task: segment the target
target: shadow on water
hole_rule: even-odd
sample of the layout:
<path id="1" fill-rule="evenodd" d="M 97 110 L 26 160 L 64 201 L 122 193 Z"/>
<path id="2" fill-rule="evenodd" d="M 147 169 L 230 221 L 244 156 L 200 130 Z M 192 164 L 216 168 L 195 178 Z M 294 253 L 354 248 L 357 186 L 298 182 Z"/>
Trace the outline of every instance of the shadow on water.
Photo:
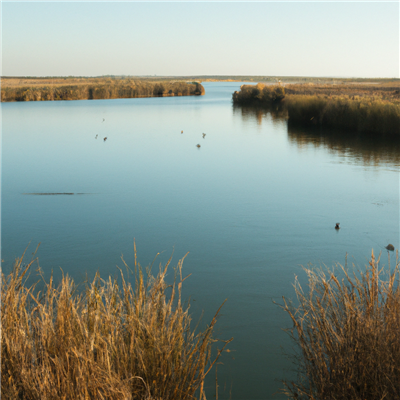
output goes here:
<path id="1" fill-rule="evenodd" d="M 263 119 L 270 115 L 273 122 L 283 122 L 287 120 L 287 112 L 282 106 L 278 105 L 273 105 L 267 109 L 265 106 L 261 106 L 257 104 L 244 106 L 242 105 L 233 104 L 233 115 L 241 115 L 243 120 L 248 121 L 256 119 L 258 125 L 262 124 Z"/>
<path id="2" fill-rule="evenodd" d="M 302 127 L 288 123 L 288 138 L 291 143 L 295 144 L 299 147 L 303 147 L 310 144 L 316 148 L 322 147 L 333 153 L 337 154 L 348 159 L 348 161 L 367 166 L 378 166 L 384 164 L 394 167 L 400 166 L 400 138 L 395 137 L 377 136 L 354 132 L 346 132 L 338 130 L 314 127 Z"/>
<path id="3" fill-rule="evenodd" d="M 387 164 L 392 167 L 400 167 L 400 138 L 393 136 L 379 136 L 368 134 L 325 128 L 309 126 L 305 127 L 298 124 L 291 123 L 287 119 L 287 113 L 285 109 L 277 104 L 269 108 L 255 104 L 243 106 L 237 105 L 233 105 L 233 113 L 236 115 L 241 115 L 244 121 L 256 120 L 258 125 L 262 125 L 264 119 L 266 119 L 269 115 L 273 123 L 287 123 L 287 132 L 289 142 L 296 145 L 300 148 L 311 145 L 317 148 L 325 148 L 330 152 L 341 156 L 345 158 L 350 162 L 360 164 L 366 166 L 378 166 L 383 164 Z"/>

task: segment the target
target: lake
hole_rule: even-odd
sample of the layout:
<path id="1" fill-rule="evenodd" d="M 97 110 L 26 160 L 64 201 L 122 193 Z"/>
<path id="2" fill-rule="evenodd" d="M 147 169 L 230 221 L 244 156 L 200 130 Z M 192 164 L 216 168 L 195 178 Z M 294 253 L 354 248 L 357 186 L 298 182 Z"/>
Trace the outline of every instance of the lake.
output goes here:
<path id="1" fill-rule="evenodd" d="M 399 182 L 400 146 L 398 141 L 368 138 L 353 134 L 288 127 L 287 121 L 260 110 L 232 107 L 231 96 L 241 83 L 204 82 L 205 96 L 106 100 L 2 103 L 2 227 L 1 246 L 4 271 L 8 271 L 16 257 L 20 256 L 28 245 L 29 258 L 39 242 L 38 258 L 47 278 L 53 269 L 55 277 L 61 277 L 61 269 L 79 282 L 98 271 L 103 278 L 118 273 L 116 266 L 122 267 L 121 255 L 133 267 L 133 242 L 135 238 L 140 263 L 144 266 L 151 264 L 157 254 L 156 267 L 173 255 L 174 266 L 189 251 L 182 268 L 185 274 L 192 274 L 184 283 L 185 298 L 191 297 L 194 321 L 204 309 L 203 322 L 207 324 L 225 299 L 215 334 L 222 339 L 234 338 L 218 367 L 219 399 L 283 399 L 282 395 L 272 395 L 282 387 L 281 379 L 294 377 L 292 365 L 284 355 L 291 352 L 291 343 L 283 328 L 291 327 L 290 319 L 275 302 L 282 303 L 282 296 L 294 298 L 293 284 L 296 276 L 304 286 L 306 278 L 301 266 L 344 263 L 347 252 L 349 263 L 365 266 L 373 248 L 376 255 L 382 252 L 381 263 L 388 265 L 388 253 L 383 247 L 390 243 L 399 248 Z M 207 398 L 215 397 L 215 376 L 213 371 L 207 382 Z M 83 193 L 79 195 L 37 196 L 28 193 Z M 342 228 L 338 231 L 333 228 L 338 221 Z"/>

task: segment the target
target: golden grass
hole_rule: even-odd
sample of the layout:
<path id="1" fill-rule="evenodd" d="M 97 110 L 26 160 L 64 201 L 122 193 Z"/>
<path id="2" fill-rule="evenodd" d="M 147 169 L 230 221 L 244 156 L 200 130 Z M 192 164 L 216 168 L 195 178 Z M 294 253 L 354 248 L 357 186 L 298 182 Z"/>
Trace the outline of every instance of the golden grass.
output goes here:
<path id="1" fill-rule="evenodd" d="M 172 80 L 160 81 L 151 81 L 147 79 L 127 78 L 116 79 L 111 78 L 22 78 L 2 78 L 1 85 L 1 102 L 22 101 L 76 100 L 85 99 L 107 99 L 122 98 L 155 97 L 202 95 L 205 93 L 204 87 L 198 82 L 189 82 Z"/>
<path id="2" fill-rule="evenodd" d="M 293 321 L 292 338 L 298 346 L 300 353 L 296 361 L 299 375 L 297 381 L 285 382 L 285 392 L 291 399 L 336 400 L 363 400 L 400 399 L 400 272 L 397 252 L 396 265 L 391 271 L 390 265 L 385 269 L 379 266 L 379 257 L 376 261 L 373 251 L 366 270 L 351 273 L 347 267 L 340 266 L 341 279 L 334 271 L 305 269 L 308 276 L 308 290 L 304 292 L 298 280 L 294 285 L 298 303 L 297 308 L 284 299 L 284 308 Z"/>
<path id="3" fill-rule="evenodd" d="M 251 103 L 260 104 L 269 104 L 281 101 L 285 96 L 285 91 L 283 85 L 268 85 L 259 83 L 256 85 L 243 85 L 240 87 L 240 91 L 235 91 L 233 95 L 233 102 L 236 104 L 247 104 Z"/>
<path id="4" fill-rule="evenodd" d="M 245 105 L 262 105 L 269 108 L 273 103 L 280 102 L 284 110 L 286 110 L 289 123 L 329 127 L 364 133 L 391 135 L 400 135 L 400 86 L 394 81 L 392 85 L 386 84 L 379 85 L 353 84 L 331 85 L 300 84 L 294 85 L 270 85 L 258 84 L 254 86 L 250 85 L 242 85 L 240 92 L 235 92 L 232 97 L 234 104 Z"/>
<path id="5" fill-rule="evenodd" d="M 109 278 L 106 282 L 97 274 L 92 282 L 87 284 L 84 292 L 79 292 L 72 279 L 67 275 L 63 275 L 60 285 L 56 287 L 51 277 L 49 283 L 41 282 L 43 289 L 39 291 L 35 286 L 27 286 L 27 277 L 34 261 L 24 266 L 22 257 L 16 260 L 13 270 L 7 277 L 2 274 L 1 313 L 2 334 L 1 341 L 1 390 L 3 399 L 163 399 L 193 399 L 196 393 L 201 398 L 205 398 L 203 387 L 204 379 L 230 340 L 226 341 L 215 357 L 211 358 L 212 333 L 219 310 L 205 331 L 196 333 L 192 328 L 188 305 L 183 305 L 181 295 L 182 283 L 187 278 L 182 278 L 182 258 L 175 270 L 175 279 L 173 285 L 167 285 L 165 278 L 170 261 L 165 266 L 160 268 L 157 276 L 152 276 L 148 268 L 145 273 L 135 259 L 134 288 L 124 277 L 121 270 L 119 280 Z"/>
<path id="6" fill-rule="evenodd" d="M 365 98 L 369 100 L 380 100 L 394 102 L 400 102 L 400 83 L 397 79 L 393 81 L 377 83 L 363 84 L 358 83 L 324 84 L 315 84 L 311 83 L 305 84 L 285 84 L 285 90 L 287 95 L 328 96 L 345 96 L 354 100 L 360 100 L 361 98 Z"/>
<path id="7" fill-rule="evenodd" d="M 289 122 L 300 123 L 306 125 L 316 125 L 337 128 L 359 132 L 366 132 L 378 134 L 396 135 L 400 135 L 400 103 L 394 103 L 380 99 L 358 98 L 350 98 L 346 96 L 333 96 L 329 98 L 318 96 L 296 95 L 285 98 L 285 108 L 287 109 Z"/>

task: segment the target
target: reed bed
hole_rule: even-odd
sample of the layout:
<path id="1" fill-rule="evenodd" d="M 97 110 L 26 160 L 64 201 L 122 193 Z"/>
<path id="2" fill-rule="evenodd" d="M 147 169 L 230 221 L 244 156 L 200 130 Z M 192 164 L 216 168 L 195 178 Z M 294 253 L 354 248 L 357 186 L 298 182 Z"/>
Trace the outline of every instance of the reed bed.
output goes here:
<path id="1" fill-rule="evenodd" d="M 283 307 L 293 320 L 293 329 L 289 332 L 300 350 L 295 361 L 298 368 L 298 381 L 285 382 L 284 392 L 292 399 L 335 400 L 367 400 L 400 399 L 400 276 L 398 252 L 394 269 L 380 267 L 372 250 L 371 260 L 365 270 L 351 273 L 347 267 L 339 266 L 342 279 L 333 271 L 305 269 L 308 276 L 308 290 L 304 292 L 297 279 L 294 286 L 298 302 L 297 307 L 285 299 Z"/>
<path id="2" fill-rule="evenodd" d="M 233 102 L 236 104 L 241 104 L 245 105 L 252 104 L 266 104 L 268 105 L 272 103 L 281 101 L 285 96 L 285 91 L 283 86 L 279 85 L 268 85 L 259 83 L 256 85 L 242 85 L 239 91 L 235 91 L 233 95 Z"/>
<path id="3" fill-rule="evenodd" d="M 289 122 L 298 123 L 305 125 L 315 125 L 341 129 L 363 133 L 381 134 L 388 135 L 400 135 L 400 103 L 393 103 L 379 99 L 361 98 L 353 98 L 346 96 L 325 97 L 317 96 L 296 95 L 292 96 L 289 95 L 285 100 L 285 108 L 287 109 Z"/>
<path id="4" fill-rule="evenodd" d="M 192 399 L 196 396 L 205 400 L 203 387 L 204 379 L 230 340 L 226 341 L 212 358 L 211 347 L 215 340 L 212 335 L 219 310 L 207 328 L 202 332 L 192 329 L 188 303 L 184 306 L 181 296 L 182 283 L 187 278 L 182 278 L 182 258 L 175 269 L 175 279 L 173 285 L 167 285 L 165 279 L 170 261 L 153 277 L 148 268 L 145 272 L 137 262 L 135 250 L 134 288 L 121 271 L 118 279 L 101 280 L 99 274 L 80 291 L 68 275 L 63 275 L 60 285 L 56 287 L 52 278 L 47 282 L 41 281 L 42 289 L 38 290 L 36 285 L 27 286 L 27 278 L 34 262 L 24 265 L 22 257 L 17 259 L 11 273 L 5 277 L 2 273 L 1 314 L 1 394 L 4 399 L 39 399 L 43 400 L 60 399 Z"/>
<path id="5" fill-rule="evenodd" d="M 242 85 L 240 92 L 235 92 L 232 97 L 234 104 L 263 106 L 267 108 L 278 103 L 286 112 L 289 123 L 304 125 L 328 127 L 363 133 L 369 133 L 379 135 L 390 135 L 400 136 L 400 86 L 397 81 L 392 83 L 378 86 L 373 84 L 369 85 L 346 84 L 338 85 L 293 84 L 289 85 L 267 85 L 263 84 L 251 85 Z"/>
<path id="6" fill-rule="evenodd" d="M 355 83 L 327 84 L 317 84 L 313 83 L 301 84 L 285 84 L 285 90 L 287 95 L 329 96 L 346 96 L 349 98 L 365 98 L 371 100 L 379 100 L 395 102 L 400 102 L 400 80 L 393 80 L 391 81 L 376 83 L 363 83 L 365 84 Z"/>
<path id="7" fill-rule="evenodd" d="M 132 98 L 143 97 L 160 97 L 175 96 L 204 95 L 205 91 L 203 86 L 198 82 L 172 81 L 157 81 L 153 82 L 146 79 L 137 79 L 125 78 L 121 79 L 105 78 L 68 78 L 64 79 L 60 78 L 34 78 L 30 79 L 2 78 L 1 99 L 2 102 L 20 101 L 41 101 L 64 100 L 97 99 Z"/>

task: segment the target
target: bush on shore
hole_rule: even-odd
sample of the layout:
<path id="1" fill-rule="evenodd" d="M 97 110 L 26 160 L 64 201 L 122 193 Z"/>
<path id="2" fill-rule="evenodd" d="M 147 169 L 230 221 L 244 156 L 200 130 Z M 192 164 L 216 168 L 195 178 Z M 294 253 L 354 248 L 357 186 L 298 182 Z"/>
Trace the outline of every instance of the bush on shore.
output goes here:
<path id="1" fill-rule="evenodd" d="M 346 267 L 341 267 L 342 281 L 332 270 L 326 273 L 322 270 L 316 271 L 306 268 L 309 282 L 307 294 L 303 290 L 298 281 L 294 284 L 299 306 L 295 307 L 284 299 L 284 308 L 293 321 L 292 337 L 301 352 L 296 359 L 299 377 L 296 382 L 285 382 L 285 392 L 291 399 L 336 400 L 361 400 L 400 399 L 400 274 L 398 258 L 394 269 L 384 273 L 372 251 L 371 260 L 365 271 L 351 274 Z"/>
<path id="2" fill-rule="evenodd" d="M 189 305 L 183 306 L 181 297 L 182 279 L 182 258 L 175 270 L 175 282 L 168 286 L 165 281 L 169 260 L 165 267 L 161 267 L 157 276 L 151 276 L 149 269 L 145 274 L 136 260 L 135 248 L 135 280 L 134 289 L 121 272 L 120 283 L 115 279 L 102 280 L 98 273 L 83 293 L 79 293 L 72 279 L 64 275 L 59 286 L 55 287 L 52 277 L 40 292 L 25 283 L 33 261 L 24 267 L 22 258 L 17 259 L 12 272 L 7 276 L 2 275 L 1 310 L 1 394 L 4 399 L 48 400 L 69 399 L 147 399 L 193 399 L 196 391 L 200 398 L 204 397 L 203 386 L 204 378 L 218 358 L 227 342 L 212 361 L 211 354 L 212 334 L 218 312 L 204 332 L 195 333 L 190 324 Z"/>

